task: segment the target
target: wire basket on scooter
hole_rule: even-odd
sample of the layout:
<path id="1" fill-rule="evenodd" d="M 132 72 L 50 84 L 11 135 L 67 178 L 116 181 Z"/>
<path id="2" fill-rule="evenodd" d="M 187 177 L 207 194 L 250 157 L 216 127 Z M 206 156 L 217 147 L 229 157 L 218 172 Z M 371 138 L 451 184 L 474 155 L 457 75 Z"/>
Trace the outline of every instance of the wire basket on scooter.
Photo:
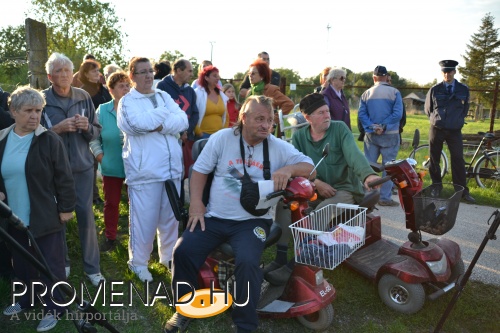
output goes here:
<path id="1" fill-rule="evenodd" d="M 337 266 L 365 243 L 366 219 L 366 208 L 354 205 L 342 204 L 331 204 L 310 213 L 311 214 L 290 225 L 293 234 L 295 259 L 297 263 L 319 267 L 327 269 L 333 269 Z"/>
<path id="2" fill-rule="evenodd" d="M 442 235 L 452 229 L 455 223 L 456 218 L 460 202 L 464 188 L 462 186 L 450 183 L 440 183 L 428 186 L 415 195 L 413 197 L 415 217 L 415 225 L 417 229 L 433 235 Z"/>

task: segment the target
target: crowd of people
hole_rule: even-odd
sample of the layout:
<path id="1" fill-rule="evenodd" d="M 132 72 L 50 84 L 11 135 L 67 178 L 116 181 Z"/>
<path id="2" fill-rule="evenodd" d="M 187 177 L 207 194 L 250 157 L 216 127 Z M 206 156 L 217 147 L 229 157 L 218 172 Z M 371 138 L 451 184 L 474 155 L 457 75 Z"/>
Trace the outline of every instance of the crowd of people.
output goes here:
<path id="1" fill-rule="evenodd" d="M 318 209 L 332 203 L 360 203 L 369 182 L 379 179 L 368 163 L 382 159 L 383 163 L 394 159 L 399 151 L 401 126 L 404 110 L 400 92 L 390 84 L 390 75 L 385 66 L 376 66 L 373 73 L 374 85 L 361 95 L 358 113 L 358 127 L 363 134 L 363 152 L 357 147 L 352 133 L 350 108 L 344 92 L 347 74 L 343 68 L 326 67 L 320 73 L 321 85 L 300 101 L 299 109 L 308 125 L 293 133 L 292 145 L 274 136 L 278 108 L 286 115 L 294 108 L 294 102 L 280 90 L 280 75 L 271 69 L 269 54 L 262 51 L 251 65 L 238 91 L 231 83 L 222 84 L 218 69 L 209 61 L 203 61 L 193 82 L 193 65 L 186 59 L 153 63 L 146 57 L 132 57 L 126 71 L 111 63 L 104 67 L 90 54 L 86 55 L 75 74 L 72 60 L 62 54 L 53 52 L 45 65 L 51 86 L 43 91 L 21 86 L 10 94 L 0 91 L 0 198 L 28 225 L 52 271 L 58 280 L 66 280 L 71 272 L 65 224 L 76 216 L 84 274 L 95 287 L 106 280 L 99 265 L 101 252 L 114 251 L 119 241 L 119 208 L 124 188 L 128 198 L 128 268 L 143 282 L 153 282 L 149 266 L 156 236 L 159 262 L 172 273 L 172 292 L 180 297 L 189 292 L 184 282 L 197 286 L 197 273 L 210 252 L 223 242 L 229 242 L 235 251 L 237 294 L 245 295 L 247 281 L 250 286 L 247 305 L 233 309 L 232 317 L 237 332 L 250 332 L 258 328 L 257 309 L 263 277 L 275 284 L 285 283 L 294 265 L 288 258 L 290 212 L 281 205 L 262 214 L 241 201 L 242 179 L 249 176 L 252 181 L 273 180 L 274 190 L 285 189 L 289 178 L 297 176 L 309 177 L 314 184 L 319 198 L 312 208 Z M 430 119 L 431 175 L 433 183 L 440 183 L 439 156 L 444 140 L 456 147 L 452 154 L 453 180 L 466 188 L 464 200 L 474 202 L 466 187 L 459 142 L 469 96 L 467 87 L 454 79 L 456 61 L 441 61 L 444 80 L 429 90 L 425 110 Z M 26 281 L 37 279 L 38 273 L 23 257 L 0 241 L 0 272 L 5 279 L 17 278 Z M 184 201 L 184 180 L 190 176 L 190 202 L 188 227 L 179 238 L 178 225 L 164 186 L 165 180 L 172 180 Z M 276 258 L 262 270 L 259 266 L 265 238 L 274 219 L 284 228 L 276 249 Z M 48 299 L 46 313 L 37 328 L 39 332 L 54 328 L 64 309 Z M 166 323 L 164 332 L 177 332 L 186 329 L 190 319 L 177 312 Z M 104 237 L 99 243 L 92 205 L 103 204 Z M 30 250 L 32 245 L 24 232 L 2 222 L 2 226 L 25 248 Z M 392 199 L 390 182 L 381 185 L 379 205 L 396 206 L 400 204 Z M 3 310 L 4 315 L 15 315 L 31 306 L 25 297 Z M 209 140 L 195 163 L 190 155 L 195 141 Z M 330 151 L 327 160 L 312 172 L 328 142 Z M 210 176 L 211 185 L 208 205 L 203 204 L 202 195 Z M 443 119 L 441 114 L 447 107 L 456 109 L 456 116 L 449 120 Z M 97 176 L 98 170 L 102 177 L 104 200 L 99 197 Z M 56 301 L 63 296 L 55 293 Z"/>

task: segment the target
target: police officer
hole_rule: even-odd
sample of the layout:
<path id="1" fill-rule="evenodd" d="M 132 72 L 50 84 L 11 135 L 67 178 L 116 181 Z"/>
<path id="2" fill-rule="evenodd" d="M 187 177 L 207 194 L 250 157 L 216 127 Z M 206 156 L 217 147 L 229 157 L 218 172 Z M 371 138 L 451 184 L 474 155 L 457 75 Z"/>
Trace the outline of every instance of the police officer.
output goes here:
<path id="1" fill-rule="evenodd" d="M 438 184 L 442 182 L 439 162 L 444 142 L 447 142 L 451 157 L 452 177 L 453 183 L 464 187 L 462 199 L 470 203 L 475 203 L 475 199 L 469 195 L 469 190 L 466 185 L 466 177 L 465 162 L 463 156 L 463 142 L 461 130 L 465 122 L 469 107 L 469 90 L 467 86 L 454 79 L 458 62 L 453 60 L 444 60 L 439 62 L 443 76 L 443 81 L 433 86 L 427 93 L 425 104 L 425 112 L 430 120 L 429 140 L 430 150 L 430 160 L 429 171 L 433 184 Z M 439 187 L 435 187 L 435 192 L 439 192 Z M 436 196 L 440 193 L 431 193 Z"/>

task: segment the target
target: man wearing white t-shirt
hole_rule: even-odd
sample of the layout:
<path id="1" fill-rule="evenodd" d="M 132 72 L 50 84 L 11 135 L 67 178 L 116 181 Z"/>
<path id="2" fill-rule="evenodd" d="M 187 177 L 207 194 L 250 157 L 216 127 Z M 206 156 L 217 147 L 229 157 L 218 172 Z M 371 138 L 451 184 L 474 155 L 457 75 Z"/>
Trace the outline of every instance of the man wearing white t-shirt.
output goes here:
<path id="1" fill-rule="evenodd" d="M 308 177 L 313 168 L 312 160 L 295 149 L 292 145 L 269 134 L 274 121 L 272 99 L 264 96 L 252 96 L 243 104 L 236 129 L 223 129 L 212 135 L 195 163 L 190 183 L 191 200 L 187 228 L 174 249 L 172 287 L 178 299 L 192 291 L 186 284 L 178 283 L 187 281 L 198 289 L 198 273 L 207 256 L 221 243 L 228 242 L 232 247 L 235 254 L 235 263 L 236 295 L 238 299 L 249 300 L 246 306 L 232 308 L 232 319 L 239 332 L 249 332 L 257 329 L 258 321 L 256 310 L 263 276 L 259 266 L 264 244 L 272 223 L 272 216 L 269 211 L 260 213 L 258 217 L 240 204 L 241 187 L 241 177 L 248 174 L 254 182 L 265 179 L 266 170 L 270 171 L 270 177 L 274 184 L 274 191 L 285 189 L 289 178 L 299 176 Z M 167 323 L 164 332 L 175 332 L 184 330 L 191 319 L 176 313 Z M 206 208 L 202 201 L 202 194 L 210 172 L 214 172 L 214 178 L 211 186 L 209 201 Z M 265 163 L 265 145 L 267 145 L 269 163 Z"/>

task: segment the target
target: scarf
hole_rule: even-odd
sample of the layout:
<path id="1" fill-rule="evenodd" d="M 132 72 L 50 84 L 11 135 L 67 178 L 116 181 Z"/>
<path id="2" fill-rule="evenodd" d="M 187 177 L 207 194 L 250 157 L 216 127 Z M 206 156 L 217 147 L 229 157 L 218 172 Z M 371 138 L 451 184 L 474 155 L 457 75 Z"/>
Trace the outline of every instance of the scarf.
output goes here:
<path id="1" fill-rule="evenodd" d="M 256 84 L 251 84 L 251 90 L 250 95 L 256 96 L 261 95 L 263 95 L 263 92 L 265 85 L 264 81 L 261 81 Z"/>

